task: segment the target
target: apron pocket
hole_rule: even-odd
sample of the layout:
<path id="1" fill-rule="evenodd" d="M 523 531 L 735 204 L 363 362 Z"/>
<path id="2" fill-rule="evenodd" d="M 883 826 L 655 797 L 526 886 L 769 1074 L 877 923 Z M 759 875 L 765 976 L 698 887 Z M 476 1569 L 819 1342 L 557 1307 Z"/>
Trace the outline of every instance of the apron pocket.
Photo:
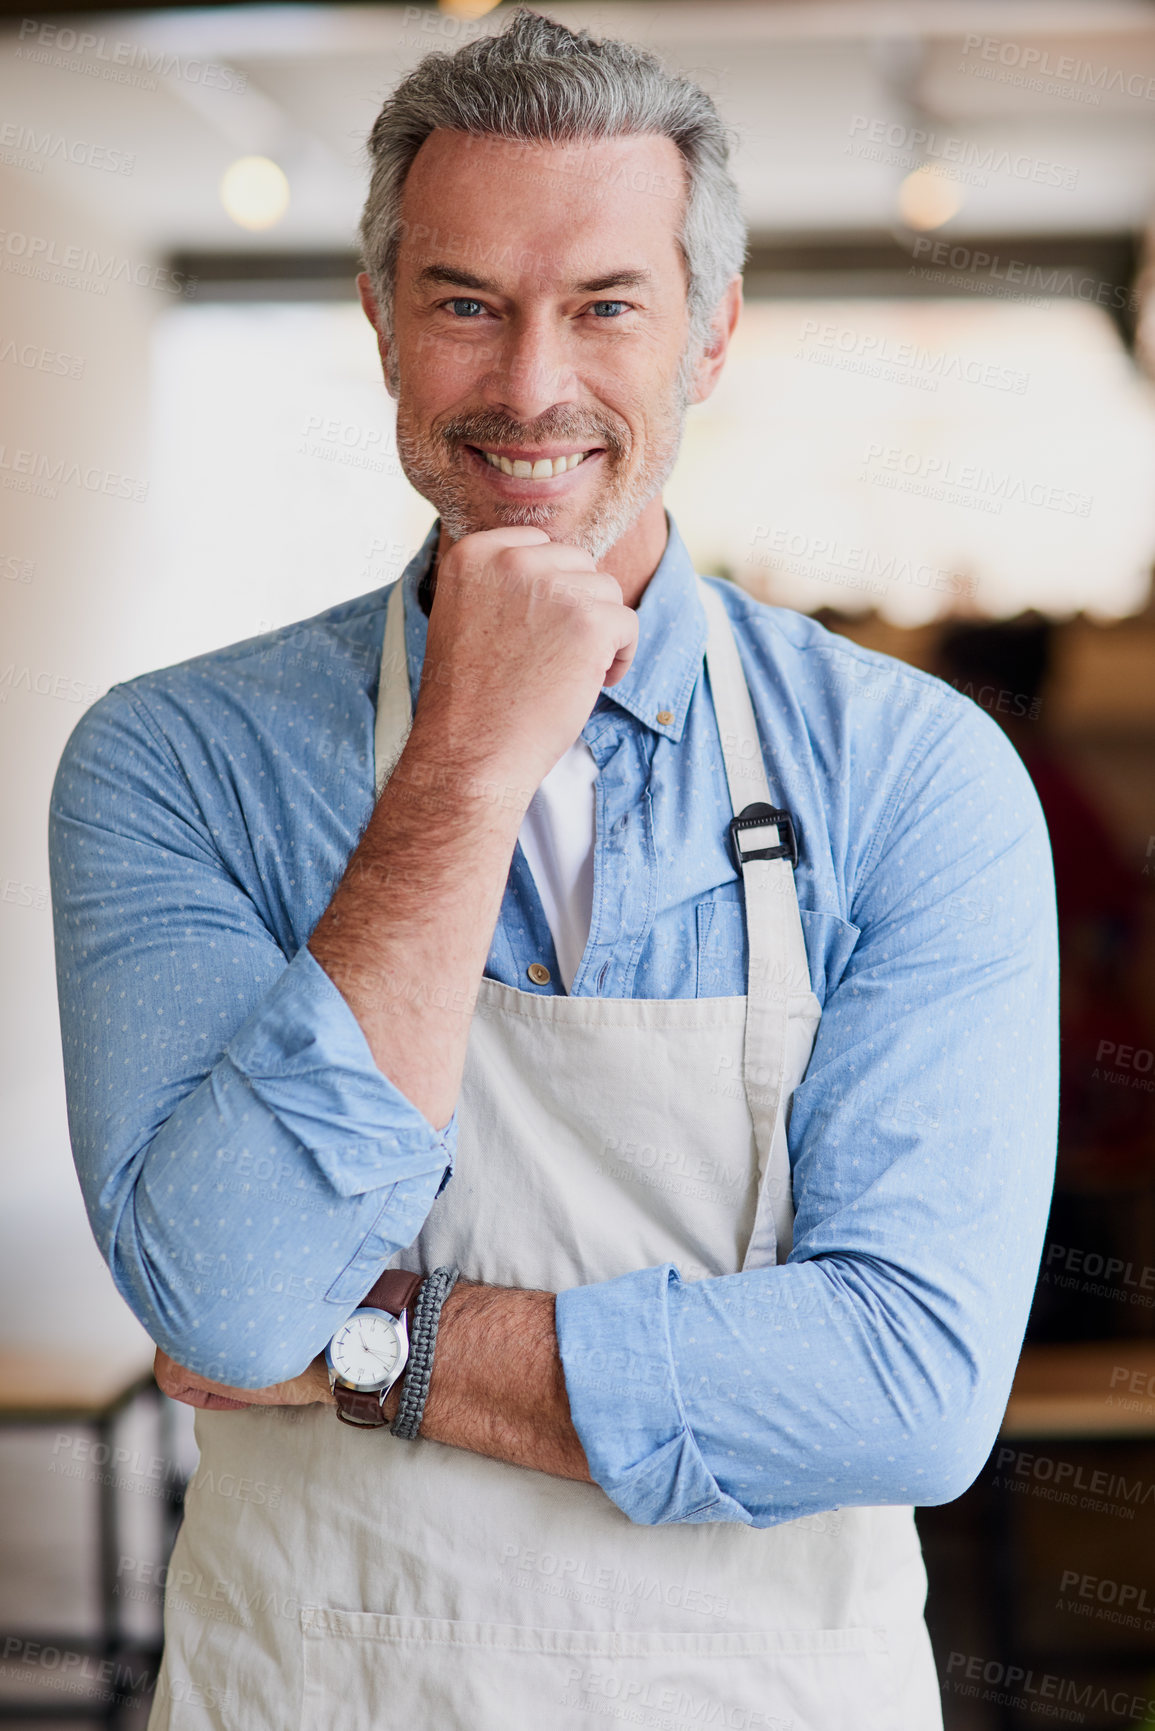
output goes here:
<path id="1" fill-rule="evenodd" d="M 603 1731 L 615 1722 L 678 1731 L 718 1726 L 735 1731 L 840 1731 L 869 1726 L 871 1731 L 916 1731 L 898 1724 L 893 1677 L 885 1631 L 867 1628 L 741 1634 L 642 1634 L 581 1631 L 306 1608 L 300 1613 L 304 1648 L 301 1731 L 377 1731 L 389 1724 L 415 1731 Z"/>

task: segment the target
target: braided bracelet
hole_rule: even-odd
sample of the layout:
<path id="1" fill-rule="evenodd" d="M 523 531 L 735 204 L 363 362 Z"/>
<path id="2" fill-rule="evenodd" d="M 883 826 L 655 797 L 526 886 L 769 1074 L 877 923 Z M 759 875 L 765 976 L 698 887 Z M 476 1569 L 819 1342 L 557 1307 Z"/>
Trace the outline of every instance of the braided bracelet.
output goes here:
<path id="1" fill-rule="evenodd" d="M 419 1290 L 414 1309 L 408 1360 L 401 1386 L 400 1404 L 391 1428 L 393 1436 L 409 1440 L 417 1437 L 423 1417 L 431 1378 L 434 1350 L 442 1306 L 458 1279 L 458 1269 L 444 1266 L 436 1269 L 426 1277 Z"/>

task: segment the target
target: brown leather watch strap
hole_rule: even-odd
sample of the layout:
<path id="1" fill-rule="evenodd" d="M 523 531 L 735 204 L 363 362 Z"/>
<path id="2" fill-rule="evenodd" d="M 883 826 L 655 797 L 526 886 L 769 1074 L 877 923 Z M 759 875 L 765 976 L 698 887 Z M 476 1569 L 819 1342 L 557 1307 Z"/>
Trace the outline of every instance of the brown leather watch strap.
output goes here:
<path id="1" fill-rule="evenodd" d="M 337 1416 L 339 1420 L 356 1428 L 383 1428 L 387 1422 L 382 1411 L 380 1391 L 355 1391 L 337 1381 L 333 1390 Z"/>
<path id="2" fill-rule="evenodd" d="M 384 1271 L 358 1308 L 375 1308 L 385 1310 L 398 1319 L 411 1303 L 424 1277 L 419 1273 L 398 1269 Z"/>

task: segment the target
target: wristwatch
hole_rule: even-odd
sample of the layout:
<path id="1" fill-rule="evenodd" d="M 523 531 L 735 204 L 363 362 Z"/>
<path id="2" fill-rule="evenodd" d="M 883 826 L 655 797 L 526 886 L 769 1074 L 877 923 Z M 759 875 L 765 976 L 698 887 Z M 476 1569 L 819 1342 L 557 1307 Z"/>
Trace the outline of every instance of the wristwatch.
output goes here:
<path id="1" fill-rule="evenodd" d="M 339 1420 L 359 1428 L 381 1428 L 387 1421 L 382 1409 L 386 1396 L 402 1375 L 409 1357 L 409 1331 L 406 1313 L 424 1277 L 401 1269 L 384 1271 L 363 1302 L 334 1334 L 326 1350 L 326 1362 Z"/>

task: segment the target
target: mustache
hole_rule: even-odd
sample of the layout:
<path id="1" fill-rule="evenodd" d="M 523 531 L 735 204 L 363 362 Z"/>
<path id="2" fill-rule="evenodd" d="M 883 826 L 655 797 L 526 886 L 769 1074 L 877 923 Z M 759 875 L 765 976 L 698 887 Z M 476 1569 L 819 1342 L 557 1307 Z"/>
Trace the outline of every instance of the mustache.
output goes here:
<path id="1" fill-rule="evenodd" d="M 495 411 L 479 411 L 472 414 L 456 416 L 447 421 L 439 431 L 438 437 L 446 444 L 466 444 L 478 446 L 512 445 L 532 446 L 550 441 L 603 446 L 611 456 L 621 457 L 627 449 L 627 440 L 619 427 L 603 419 L 550 411 L 533 423 L 519 423 Z"/>

